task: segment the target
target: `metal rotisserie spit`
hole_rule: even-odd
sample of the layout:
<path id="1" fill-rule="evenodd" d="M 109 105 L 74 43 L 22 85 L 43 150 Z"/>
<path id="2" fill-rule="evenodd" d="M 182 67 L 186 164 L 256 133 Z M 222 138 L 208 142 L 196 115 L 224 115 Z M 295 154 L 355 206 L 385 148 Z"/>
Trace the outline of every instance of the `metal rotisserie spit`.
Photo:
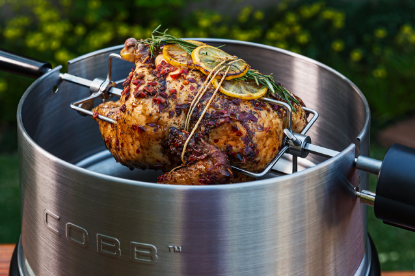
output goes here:
<path id="1" fill-rule="evenodd" d="M 375 206 L 375 215 L 387 223 L 411 230 L 415 223 L 411 220 L 415 178 L 412 172 L 415 156 L 413 149 L 397 145 L 390 149 L 383 162 L 368 158 L 369 144 L 370 110 L 364 96 L 356 86 L 336 71 L 311 59 L 283 50 L 258 44 L 220 39 L 202 39 L 213 47 L 225 44 L 225 50 L 242 58 L 259 71 L 268 74 L 272 72 L 290 90 L 307 102 L 307 111 L 313 114 L 305 131 L 299 134 L 286 130 L 286 141 L 282 151 L 262 173 L 244 172 L 258 179 L 252 182 L 223 185 L 191 186 L 155 184 L 159 171 L 130 170 L 117 163 L 105 148 L 96 123 L 88 117 L 79 116 L 74 110 L 91 116 L 90 107 L 94 101 L 117 99 L 121 91 L 117 85 L 122 83 L 133 65 L 116 57 L 122 46 L 108 48 L 82 56 L 68 62 L 68 74 L 60 73 L 61 66 L 48 70 L 47 65 L 1 52 L 0 69 L 40 77 L 25 91 L 18 108 L 18 122 L 22 231 L 17 257 L 20 275 L 303 275 L 368 275 L 372 269 L 372 248 L 367 232 L 367 207 L 360 202 Z M 368 191 L 368 172 L 379 174 L 377 195 Z"/>

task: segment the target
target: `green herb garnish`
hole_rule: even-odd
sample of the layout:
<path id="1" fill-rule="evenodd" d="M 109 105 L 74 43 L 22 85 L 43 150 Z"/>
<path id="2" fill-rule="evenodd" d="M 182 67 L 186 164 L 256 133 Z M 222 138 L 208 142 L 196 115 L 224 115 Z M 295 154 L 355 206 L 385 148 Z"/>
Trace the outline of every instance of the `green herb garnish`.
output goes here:
<path id="1" fill-rule="evenodd" d="M 257 85 L 265 85 L 268 89 L 269 93 L 276 95 L 285 100 L 291 107 L 294 112 L 296 112 L 295 108 L 294 108 L 290 102 L 299 103 L 281 84 L 276 82 L 272 76 L 272 74 L 268 75 L 264 75 L 258 72 L 257 70 L 249 69 L 247 73 L 243 76 L 233 80 L 240 81 L 244 81 L 251 80 L 255 81 Z M 151 57 L 154 57 L 155 52 L 162 46 L 168 44 L 176 44 L 180 46 L 184 51 L 191 55 L 193 50 L 199 46 L 194 44 L 173 36 L 168 34 L 167 35 L 168 28 L 163 32 L 158 31 L 161 26 L 160 24 L 152 33 L 152 37 L 147 39 L 140 40 L 138 43 L 143 44 L 150 45 Z"/>

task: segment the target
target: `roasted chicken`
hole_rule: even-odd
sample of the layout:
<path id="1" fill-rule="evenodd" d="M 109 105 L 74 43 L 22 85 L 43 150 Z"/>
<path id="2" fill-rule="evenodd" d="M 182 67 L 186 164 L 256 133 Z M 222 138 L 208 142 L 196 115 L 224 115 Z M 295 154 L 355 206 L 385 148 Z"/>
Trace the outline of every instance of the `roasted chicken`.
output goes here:
<path id="1" fill-rule="evenodd" d="M 113 119 L 117 124 L 111 124 L 97 119 L 105 145 L 118 162 L 130 168 L 157 169 L 167 172 L 175 168 L 175 170 L 160 177 L 159 182 L 173 184 L 217 184 L 234 182 L 234 177 L 229 164 L 251 171 L 262 171 L 281 149 L 283 139 L 283 130 L 287 123 L 287 115 L 284 108 L 257 100 L 244 100 L 229 97 L 219 93 L 214 98 L 195 133 L 195 137 L 187 149 L 185 158 L 196 158 L 185 167 L 176 168 L 182 164 L 179 152 L 182 147 L 177 143 L 189 134 L 182 131 L 191 102 L 207 77 L 197 70 L 192 70 L 185 67 L 174 67 L 165 61 L 161 54 L 152 59 L 148 45 L 136 43 L 136 39 L 130 39 L 125 42 L 124 54 L 130 54 L 131 60 L 135 62 L 135 67 L 124 82 L 125 87 L 119 101 L 102 103 L 93 110 L 95 114 L 103 115 Z M 297 112 L 293 114 L 293 132 L 300 132 L 307 123 L 307 116 L 302 108 L 303 102 L 297 97 L 300 104 L 292 103 Z M 202 98 L 191 115 L 190 130 L 195 125 L 215 89 L 210 83 L 206 93 Z M 212 173 L 218 175 L 210 181 Z"/>
<path id="2" fill-rule="evenodd" d="M 159 183 L 174 184 L 180 184 L 191 185 L 196 183 L 199 184 L 220 184 L 231 183 L 233 180 L 233 175 L 230 163 L 225 153 L 222 152 L 216 147 L 207 143 L 203 138 L 196 134 L 196 137 L 192 137 L 185 155 L 186 166 L 166 173 L 159 177 Z M 170 130 L 170 134 L 168 143 L 170 147 L 171 152 L 176 153 L 178 157 L 181 155 L 184 145 L 189 134 L 172 127 Z"/>

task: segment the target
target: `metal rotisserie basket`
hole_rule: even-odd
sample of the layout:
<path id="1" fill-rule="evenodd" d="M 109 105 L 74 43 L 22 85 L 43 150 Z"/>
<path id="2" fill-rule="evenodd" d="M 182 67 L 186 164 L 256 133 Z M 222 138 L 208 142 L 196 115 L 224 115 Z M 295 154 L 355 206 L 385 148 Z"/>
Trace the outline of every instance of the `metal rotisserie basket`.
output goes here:
<path id="1" fill-rule="evenodd" d="M 306 159 L 298 159 L 299 172 L 276 177 L 271 173 L 257 181 L 237 184 L 204 186 L 189 186 L 156 184 L 156 178 L 161 172 L 136 170 L 131 171 L 117 163 L 106 149 L 96 122 L 90 118 L 79 116 L 68 105 L 89 95 L 89 89 L 60 79 L 60 66 L 45 73 L 30 86 L 22 98 L 18 110 L 18 121 L 22 230 L 19 258 L 19 267 L 23 275 L 50 275 L 366 275 L 370 269 L 370 244 L 367 235 L 367 207 L 361 204 L 356 196 L 356 186 L 359 192 L 368 187 L 368 173 L 355 168 L 355 160 L 359 155 L 369 156 L 369 136 L 370 112 L 366 99 L 357 87 L 342 75 L 330 68 L 306 57 L 276 48 L 252 43 L 215 39 L 202 40 L 214 46 L 225 44 L 224 50 L 245 60 L 254 68 L 265 74 L 274 73 L 275 78 L 291 91 L 302 98 L 307 106 L 318 111 L 321 117 L 309 131 L 312 143 L 340 152 L 330 159 L 310 153 Z M 69 74 L 89 79 L 106 76 L 108 54 L 120 52 L 122 45 L 101 50 L 69 61 Z M 134 65 L 123 60 L 113 60 L 113 80 L 123 80 Z M 289 155 L 276 163 L 279 171 L 287 171 L 291 161 Z"/>

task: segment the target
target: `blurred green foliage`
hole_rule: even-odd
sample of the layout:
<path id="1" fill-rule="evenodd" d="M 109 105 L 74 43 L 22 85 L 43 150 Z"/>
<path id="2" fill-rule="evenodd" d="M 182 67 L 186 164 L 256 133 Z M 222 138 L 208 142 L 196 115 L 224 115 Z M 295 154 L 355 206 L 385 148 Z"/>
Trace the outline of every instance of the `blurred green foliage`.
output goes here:
<path id="1" fill-rule="evenodd" d="M 169 29 L 170 34 L 180 37 L 219 37 L 263 43 L 296 52 L 318 60 L 334 68 L 352 80 L 365 94 L 371 107 L 375 131 L 391 121 L 414 111 L 415 95 L 412 91 L 415 77 L 415 0 L 339 1 L 283 0 L 265 10 L 257 10 L 242 1 L 233 2 L 239 13 L 235 18 L 212 10 L 189 10 L 190 0 L 137 0 L 133 1 L 71 0 L 48 1 L 44 0 L 0 0 L 0 47 L 35 58 L 51 62 L 53 66 L 60 64 L 65 65 L 68 60 L 83 54 L 106 47 L 121 44 L 129 37 L 144 38 L 149 37 L 153 29 L 160 24 Z M 0 72 L 0 108 L 3 112 L 0 118 L 0 129 L 2 148 L 16 148 L 12 138 L 5 137 L 8 129 L 13 129 L 15 125 L 15 111 L 19 99 L 32 80 Z"/>
<path id="2" fill-rule="evenodd" d="M 15 243 L 18 241 L 21 231 L 20 215 L 19 184 L 18 179 L 19 175 L 18 160 L 17 155 L 11 154 L 0 155 L 0 243 Z"/>
<path id="3" fill-rule="evenodd" d="M 415 111 L 415 94 L 413 90 L 415 84 L 415 0 L 342 1 L 282 0 L 270 8 L 259 10 L 240 0 L 231 2 L 239 11 L 236 17 L 205 9 L 193 10 L 189 8 L 194 0 L 120 0 L 116 1 L 102 0 L 0 0 L 0 48 L 5 49 L 57 65 L 65 65 L 68 60 L 83 54 L 106 47 L 121 44 L 129 37 L 144 38 L 149 37 L 153 29 L 160 24 L 165 28 L 169 28 L 169 33 L 179 37 L 217 37 L 258 42 L 296 52 L 318 60 L 332 67 L 352 80 L 366 95 L 372 111 L 372 133 L 399 118 Z M 415 252 L 411 243 L 412 233 L 384 225 L 373 217 L 373 210 L 369 210 L 369 229 L 379 250 L 383 269 L 415 269 L 413 262 Z M 19 235 L 18 176 L 17 159 L 16 155 L 0 155 L 0 218 L 7 223 L 0 225 L 0 242 L 15 242 Z M 17 147 L 15 132 L 17 104 L 21 96 L 33 80 L 0 71 L 0 151 L 14 151 Z M 371 154 L 380 159 L 384 156 L 384 148 L 375 148 Z M 371 187 L 374 191 L 375 180 L 371 177 Z"/>

